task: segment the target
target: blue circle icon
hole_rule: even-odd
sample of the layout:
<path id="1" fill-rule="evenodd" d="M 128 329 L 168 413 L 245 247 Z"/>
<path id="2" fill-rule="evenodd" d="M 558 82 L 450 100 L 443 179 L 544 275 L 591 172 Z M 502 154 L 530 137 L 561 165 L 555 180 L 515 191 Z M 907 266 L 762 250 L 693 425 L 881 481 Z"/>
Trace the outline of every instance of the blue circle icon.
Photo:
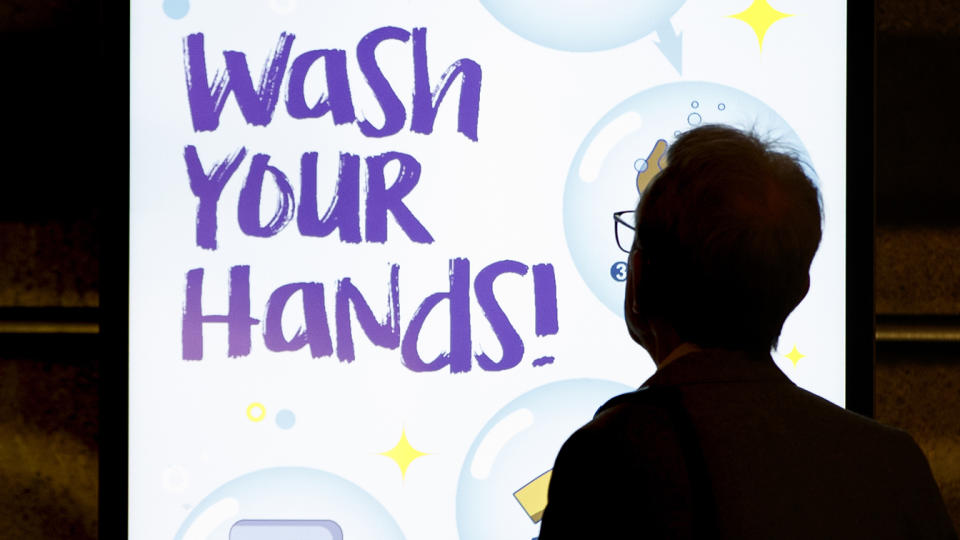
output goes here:
<path id="1" fill-rule="evenodd" d="M 172 19 L 180 19 L 186 16 L 190 8 L 189 0 L 163 0 L 162 8 L 165 14 Z"/>
<path id="2" fill-rule="evenodd" d="M 277 414 L 275 419 L 277 426 L 282 429 L 287 430 L 291 429 L 294 425 L 296 421 L 296 417 L 294 413 L 288 409 L 281 409 Z"/>
<path id="3" fill-rule="evenodd" d="M 656 30 L 670 27 L 669 19 L 683 4 L 686 0 L 609 0 L 599 3 L 594 0 L 480 0 L 482 5 L 501 23 L 516 34 L 530 41 L 553 49 L 580 52 L 607 50 L 633 42 Z"/>
<path id="4" fill-rule="evenodd" d="M 622 383 L 591 379 L 576 379 L 550 383 L 527 392 L 504 406 L 482 429 L 472 444 L 461 469 L 456 502 L 457 525 L 460 540 L 530 539 L 538 536 L 540 515 L 546 502 L 545 489 L 557 454 L 564 441 L 577 429 L 590 420 L 597 409 L 613 396 L 634 390 Z"/>
<path id="5" fill-rule="evenodd" d="M 610 273 L 611 277 L 616 281 L 621 282 L 625 282 L 627 274 L 627 264 L 622 261 L 618 261 L 611 266 Z"/>
<path id="6" fill-rule="evenodd" d="M 641 192 L 660 170 L 669 145 L 683 132 L 703 124 L 724 124 L 751 131 L 800 157 L 808 175 L 816 181 L 817 177 L 809 165 L 812 161 L 797 134 L 774 110 L 759 100 L 737 89 L 708 82 L 677 82 L 651 88 L 633 96 L 611 109 L 588 133 L 576 153 L 569 169 L 564 194 L 564 228 L 568 247 L 578 272 L 594 295 L 613 312 L 622 317 L 624 287 L 623 282 L 615 278 L 610 263 L 622 259 L 623 255 L 615 241 L 612 214 L 617 211 L 635 209 Z M 645 167 L 636 166 L 641 160 L 649 165 Z M 690 112 L 695 102 L 697 112 Z"/>
<path id="7" fill-rule="evenodd" d="M 381 540 L 403 540 L 403 534 L 394 520 L 377 500 L 359 487 L 336 475 L 315 469 L 294 467 L 263 469 L 245 475 L 228 482 L 211 493 L 194 508 L 175 535 L 176 540 L 199 538 L 264 540 L 276 538 L 321 538 L 335 540 L 346 538 L 368 538 Z"/>

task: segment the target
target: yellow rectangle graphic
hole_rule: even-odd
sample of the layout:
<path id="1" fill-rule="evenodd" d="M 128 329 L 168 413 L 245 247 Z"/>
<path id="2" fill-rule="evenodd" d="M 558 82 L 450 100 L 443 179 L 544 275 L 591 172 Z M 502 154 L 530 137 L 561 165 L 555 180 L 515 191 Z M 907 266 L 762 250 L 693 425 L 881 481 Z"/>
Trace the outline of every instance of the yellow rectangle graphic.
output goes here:
<path id="1" fill-rule="evenodd" d="M 513 494 L 535 524 L 542 519 L 543 513 L 547 505 L 548 500 L 547 496 L 552 470 L 549 470 L 527 484 Z"/>

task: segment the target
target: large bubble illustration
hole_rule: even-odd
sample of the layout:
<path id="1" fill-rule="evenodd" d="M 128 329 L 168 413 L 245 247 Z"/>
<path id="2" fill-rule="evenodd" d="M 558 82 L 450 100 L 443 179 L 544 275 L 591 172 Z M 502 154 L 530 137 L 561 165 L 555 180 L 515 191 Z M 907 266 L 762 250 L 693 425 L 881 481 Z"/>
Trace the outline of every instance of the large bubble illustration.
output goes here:
<path id="1" fill-rule="evenodd" d="M 529 41 L 555 49 L 569 51 L 596 51 L 610 49 L 630 43 L 656 30 L 662 30 L 661 39 L 669 32 L 671 37 L 675 36 L 668 20 L 686 0 L 607 0 L 599 3 L 593 0 L 481 0 L 481 4 L 507 28 Z"/>
<path id="2" fill-rule="evenodd" d="M 626 253 L 620 250 L 615 240 L 613 212 L 634 209 L 642 191 L 659 170 L 668 147 L 682 132 L 704 124 L 725 124 L 752 131 L 797 155 L 807 168 L 806 173 L 816 181 L 806 149 L 790 126 L 771 108 L 759 100 L 739 90 L 714 83 L 698 82 L 678 82 L 652 88 L 637 94 L 616 106 L 595 125 L 578 149 L 568 173 L 564 196 L 564 228 L 569 249 L 579 273 L 596 297 L 612 311 L 622 317 Z"/>
<path id="3" fill-rule="evenodd" d="M 346 540 L 357 539 L 400 540 L 404 538 L 398 526 L 383 506 L 374 498 L 359 487 L 336 475 L 315 469 L 292 467 L 266 469 L 251 473 L 230 481 L 213 492 L 194 508 L 175 536 L 175 540 L 283 540 L 287 539 L 314 540 Z"/>
<path id="4" fill-rule="evenodd" d="M 473 443 L 462 466 L 457 493 L 457 524 L 461 540 L 517 539 L 529 540 L 538 536 L 540 518 L 546 502 L 546 487 L 549 482 L 549 474 L 557 454 L 564 441 L 577 429 L 590 420 L 597 409 L 613 396 L 634 390 L 621 383 L 591 379 L 578 379 L 551 383 L 534 389 L 511 401 L 486 424 Z"/>

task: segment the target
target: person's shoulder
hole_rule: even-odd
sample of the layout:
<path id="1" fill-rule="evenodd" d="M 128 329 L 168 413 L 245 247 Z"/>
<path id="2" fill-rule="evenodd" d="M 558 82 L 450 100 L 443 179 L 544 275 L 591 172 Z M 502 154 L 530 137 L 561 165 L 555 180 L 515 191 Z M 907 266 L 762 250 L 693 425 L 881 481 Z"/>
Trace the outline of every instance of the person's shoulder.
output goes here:
<path id="1" fill-rule="evenodd" d="M 818 395 L 799 387 L 794 387 L 802 398 L 815 411 L 813 416 L 820 418 L 822 423 L 834 424 L 850 436 L 861 436 L 884 441 L 893 446 L 911 450 L 918 447 L 910 434 L 903 430 L 882 423 L 874 419 L 844 408 Z"/>
<path id="2" fill-rule="evenodd" d="M 673 431 L 675 427 L 674 409 L 681 406 L 681 395 L 677 388 L 652 386 L 616 396 L 600 407 L 592 419 L 574 433 L 567 442 L 566 446 L 591 453 L 605 454 L 612 460 L 617 453 L 628 453 L 633 460 L 639 445 L 651 449 L 658 445 L 652 443 L 651 439 L 664 442 L 662 435 Z"/>
<path id="3" fill-rule="evenodd" d="M 664 519 L 665 512 L 659 512 L 666 494 L 680 489 L 673 480 L 680 477 L 683 470 L 676 447 L 670 445 L 671 439 L 650 430 L 669 429 L 657 406 L 644 403 L 646 397 L 638 398 L 635 391 L 615 398 L 606 403 L 592 420 L 574 432 L 561 447 L 552 470 L 548 497 L 549 503 L 544 514 L 540 533 L 542 538 L 623 538 L 633 536 L 637 522 L 648 527 L 657 527 Z M 673 501 L 677 496 L 665 497 Z M 619 519 L 628 516 L 632 519 Z"/>
<path id="4" fill-rule="evenodd" d="M 811 394 L 809 399 L 816 401 L 825 410 L 831 411 L 834 433 L 843 433 L 835 439 L 837 450 L 845 454 L 856 453 L 857 459 L 846 466 L 847 478 L 860 477 L 876 486 L 875 493 L 884 503 L 874 503 L 875 508 L 885 508 L 891 516 L 897 516 L 890 526 L 898 532 L 893 536 L 908 538 L 932 538 L 957 539 L 956 534 L 925 454 L 913 437 L 907 432 L 837 406 L 818 396 Z"/>
<path id="5" fill-rule="evenodd" d="M 935 489 L 930 489 L 934 484 L 928 461 L 923 451 L 915 440 L 908 432 L 845 409 L 821 397 L 802 389 L 798 389 L 808 401 L 818 407 L 820 413 L 812 417 L 819 418 L 819 428 L 821 432 L 830 435 L 837 450 L 842 449 L 850 453 L 860 451 L 858 461 L 867 467 L 871 463 L 883 470 L 890 483 L 901 486 L 922 484 L 936 498 L 937 493 Z"/>
<path id="6" fill-rule="evenodd" d="M 611 424 L 638 415 L 660 415 L 682 405 L 681 403 L 682 395 L 678 388 L 670 386 L 644 386 L 632 392 L 621 394 L 609 400 L 596 411 L 594 418 L 594 422 L 601 425 Z"/>

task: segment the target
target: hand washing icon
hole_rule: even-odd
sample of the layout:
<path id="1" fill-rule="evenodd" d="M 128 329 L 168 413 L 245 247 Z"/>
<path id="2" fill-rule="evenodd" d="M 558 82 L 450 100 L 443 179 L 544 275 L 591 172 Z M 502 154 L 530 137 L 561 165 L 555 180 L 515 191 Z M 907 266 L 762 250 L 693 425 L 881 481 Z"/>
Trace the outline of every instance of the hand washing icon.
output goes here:
<path id="1" fill-rule="evenodd" d="M 668 147 L 666 140 L 662 139 L 658 139 L 653 148 L 646 159 L 637 160 L 634 167 L 637 169 L 636 184 L 638 193 L 642 194 L 650 182 L 666 165 L 666 151 Z"/>
<path id="2" fill-rule="evenodd" d="M 593 379 L 574 379 L 549 383 L 530 390 L 506 404 L 489 420 L 476 437 L 463 463 L 457 489 L 456 514 L 460 540 L 479 540 L 502 539 L 527 540 L 538 536 L 540 520 L 546 507 L 552 465 L 564 441 L 591 418 L 593 412 L 612 397 L 633 390 L 629 386 L 617 382 Z"/>
<path id="3" fill-rule="evenodd" d="M 677 82 L 654 87 L 640 92 L 612 108 L 586 135 L 569 167 L 564 195 L 564 228 L 568 247 L 578 272 L 594 295 L 617 316 L 622 316 L 625 272 L 624 255 L 614 238 L 611 216 L 614 212 L 634 209 L 645 189 L 665 165 L 669 145 L 684 132 L 705 124 L 723 124 L 754 131 L 759 135 L 795 152 L 808 169 L 807 173 L 817 181 L 811 160 L 797 134 L 774 110 L 759 100 L 737 89 L 709 82 Z"/>
<path id="4" fill-rule="evenodd" d="M 277 467 L 251 472 L 229 481 L 209 494 L 195 506 L 175 535 L 175 540 L 346 540 L 374 539 L 379 540 L 403 540 L 404 535 L 386 508 L 375 498 L 357 485 L 329 472 L 303 467 Z"/>

